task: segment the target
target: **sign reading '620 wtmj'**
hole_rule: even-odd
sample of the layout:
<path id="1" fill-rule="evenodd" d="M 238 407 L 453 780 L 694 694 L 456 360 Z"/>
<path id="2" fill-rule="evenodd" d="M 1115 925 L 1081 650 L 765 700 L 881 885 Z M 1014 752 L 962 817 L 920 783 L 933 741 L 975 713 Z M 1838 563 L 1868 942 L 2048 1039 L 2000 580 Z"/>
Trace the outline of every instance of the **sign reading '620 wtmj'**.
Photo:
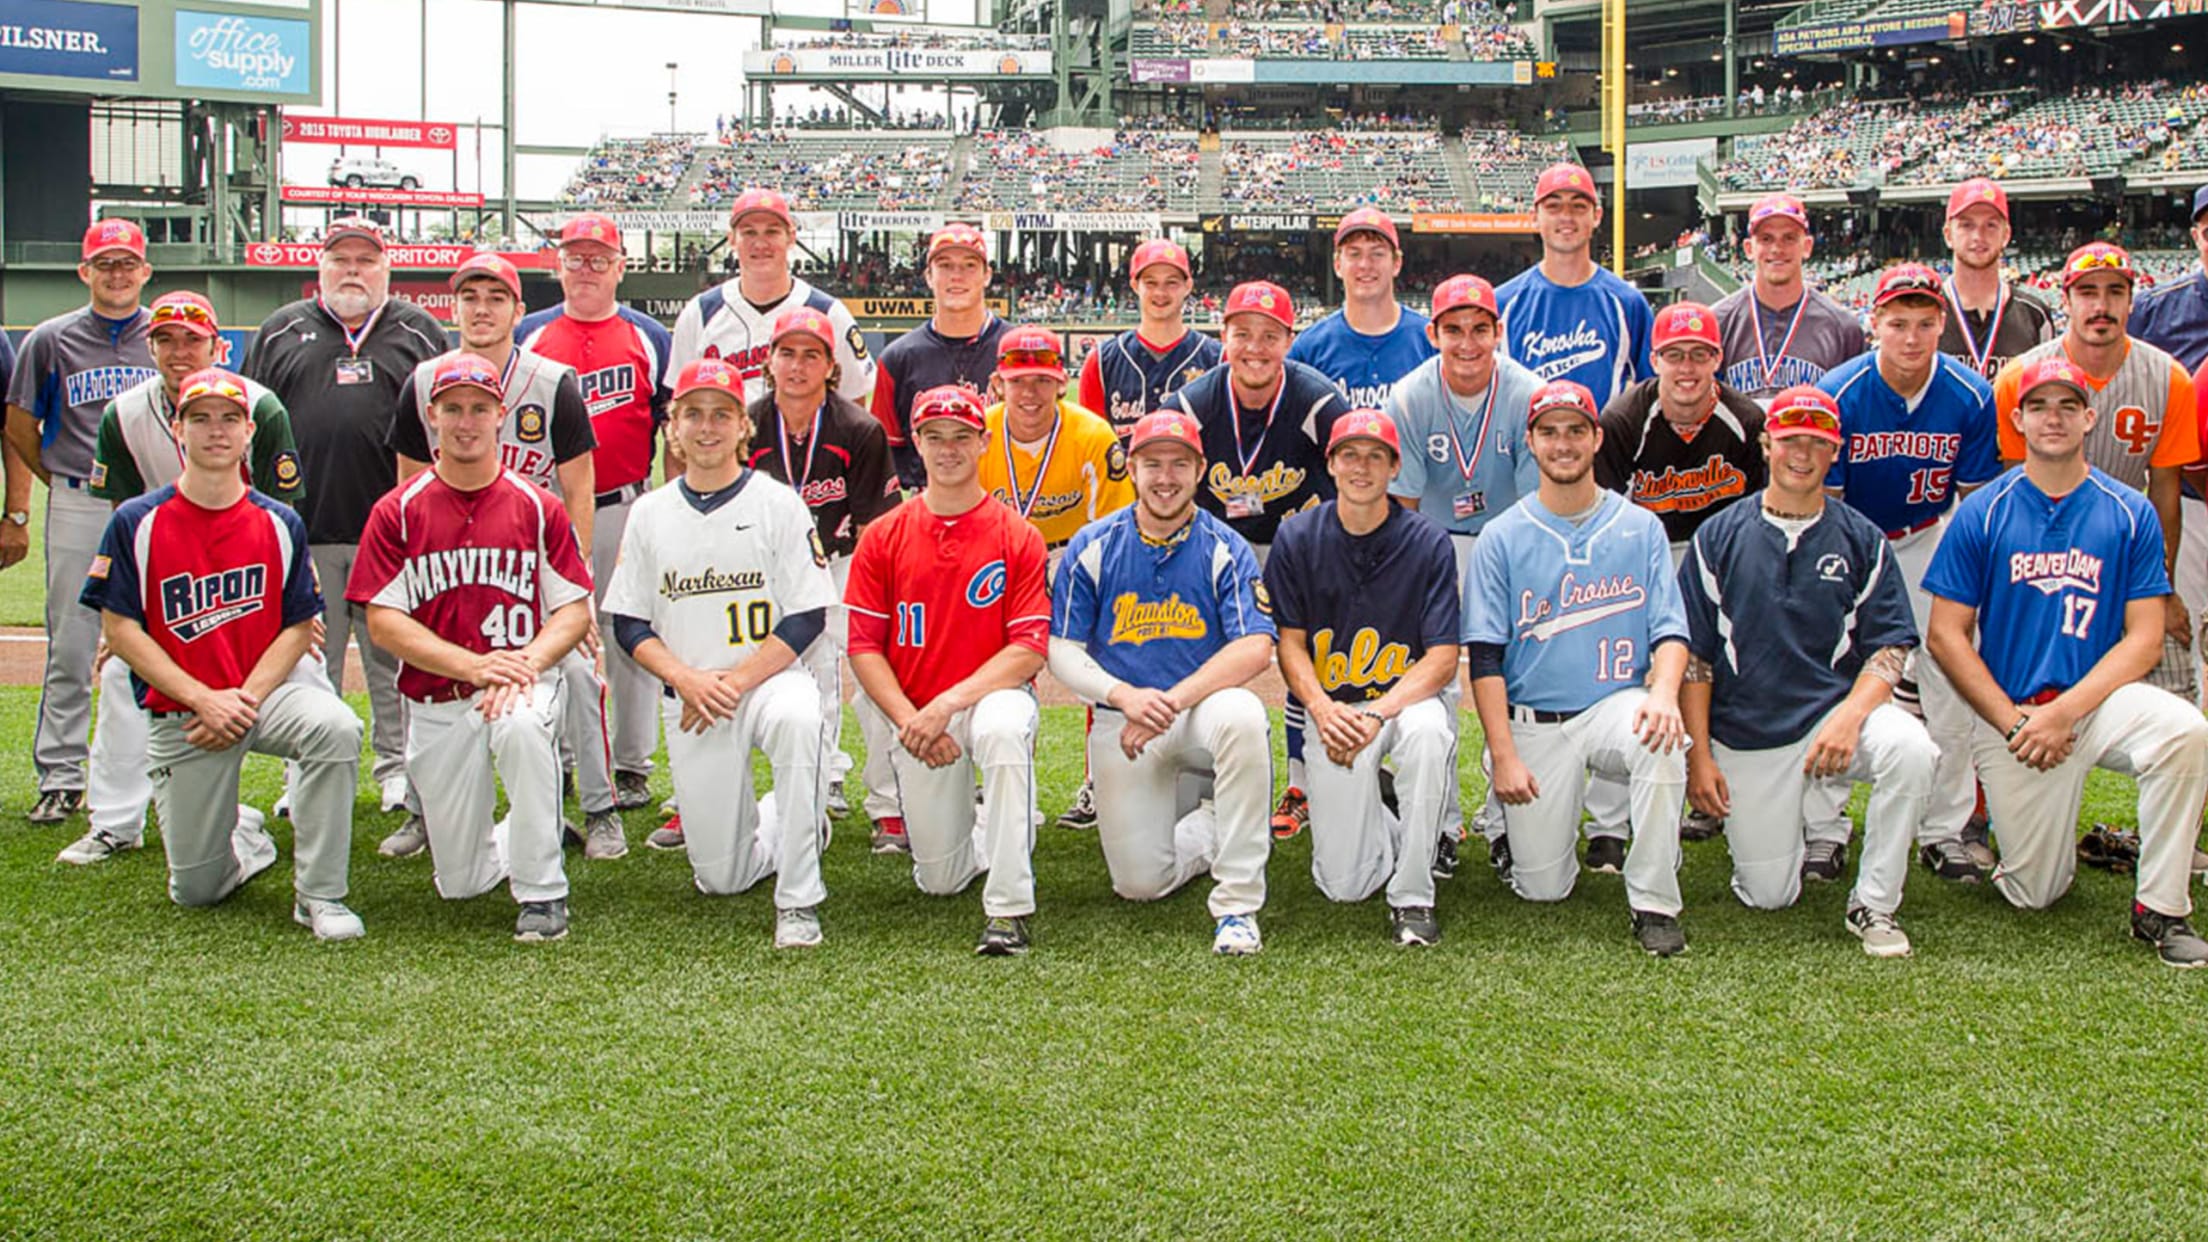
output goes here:
<path id="1" fill-rule="evenodd" d="M 315 55 L 309 22 L 301 20 L 178 9 L 175 14 L 175 74 L 179 87 L 274 95 L 303 95 L 312 91 Z"/>

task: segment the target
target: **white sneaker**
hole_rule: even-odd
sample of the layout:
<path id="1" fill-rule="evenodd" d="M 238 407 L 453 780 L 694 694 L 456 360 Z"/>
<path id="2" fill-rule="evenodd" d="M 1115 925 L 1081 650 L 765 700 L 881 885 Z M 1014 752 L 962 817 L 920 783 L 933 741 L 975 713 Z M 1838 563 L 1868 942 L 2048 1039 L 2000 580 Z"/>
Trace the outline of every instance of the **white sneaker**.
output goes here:
<path id="1" fill-rule="evenodd" d="M 240 865 L 240 886 L 269 868 L 277 861 L 278 853 L 276 844 L 266 831 L 262 813 L 252 808 L 242 808 L 232 834 L 233 851 Z"/>
<path id="2" fill-rule="evenodd" d="M 778 910 L 773 946 L 778 949 L 817 947 L 823 942 L 822 928 L 815 906 Z"/>
<path id="3" fill-rule="evenodd" d="M 297 898 L 293 914 L 295 922 L 310 929 L 318 941 L 331 942 L 361 938 L 365 933 L 364 925 L 359 917 L 341 902 L 302 898 Z"/>
<path id="4" fill-rule="evenodd" d="M 93 829 L 57 854 L 56 861 L 79 866 L 95 864 L 106 860 L 118 853 L 141 848 L 142 841 L 119 838 L 102 829 Z"/>
<path id="5" fill-rule="evenodd" d="M 281 819 L 290 819 L 292 812 L 292 799 L 290 789 L 287 787 L 271 809 L 274 816 Z"/>
<path id="6" fill-rule="evenodd" d="M 380 810 L 386 813 L 403 808 L 410 792 L 408 778 L 402 773 L 384 779 L 381 784 Z"/>
<path id="7" fill-rule="evenodd" d="M 1860 939 L 1867 955 L 1882 958 L 1905 957 L 1911 954 L 1911 943 L 1892 914 L 1873 911 L 1864 906 L 1854 906 L 1846 912 L 1845 921 L 1848 929 Z"/>
<path id="8" fill-rule="evenodd" d="M 1255 915 L 1236 914 L 1222 917 L 1216 923 L 1213 950 L 1215 954 L 1240 956 L 1257 954 L 1263 946 Z"/>

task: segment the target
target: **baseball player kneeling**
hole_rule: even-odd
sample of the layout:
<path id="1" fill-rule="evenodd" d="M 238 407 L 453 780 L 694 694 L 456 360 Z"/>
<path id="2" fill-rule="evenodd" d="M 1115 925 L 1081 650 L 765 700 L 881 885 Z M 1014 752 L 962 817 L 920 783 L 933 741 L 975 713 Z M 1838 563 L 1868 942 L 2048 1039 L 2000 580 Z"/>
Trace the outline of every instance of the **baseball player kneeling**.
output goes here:
<path id="1" fill-rule="evenodd" d="M 1429 945 L 1439 940 L 1432 861 L 1456 772 L 1456 683 L 1462 608 L 1452 539 L 1438 524 L 1389 498 L 1401 461 L 1399 434 L 1388 414 L 1359 409 L 1335 421 L 1327 458 L 1338 498 L 1283 522 L 1264 572 L 1280 635 L 1278 658 L 1287 687 L 1310 709 L 1306 732 L 1314 880 L 1322 893 L 1337 901 L 1361 901 L 1386 883 L 1391 937 L 1400 945 Z M 1384 802 L 1382 761 L 1393 759 L 1394 809 Z"/>
<path id="2" fill-rule="evenodd" d="M 1029 683 L 1045 659 L 1050 621 L 1043 538 L 1034 528 L 988 494 L 979 481 L 979 457 L 990 448 L 982 404 L 969 388 L 942 385 L 917 395 L 911 411 L 913 438 L 927 478 L 923 491 L 865 529 L 854 554 L 844 598 L 849 616 L 849 657 L 855 677 L 897 732 L 891 756 L 917 884 L 930 894 L 957 894 L 986 869 L 985 925 L 975 951 L 986 956 L 1025 953 L 1035 900 L 1031 859 L 1035 804 L 1033 751 L 1040 715 Z M 984 804 L 977 822 L 974 791 L 978 765 Z"/>
<path id="3" fill-rule="evenodd" d="M 644 494 L 630 515 L 607 603 L 621 647 L 674 692 L 663 706 L 670 766 L 697 888 L 714 896 L 744 891 L 768 874 L 777 875 L 775 947 L 805 947 L 820 944 L 822 788 L 818 772 L 827 755 L 817 684 L 798 660 L 823 632 L 836 593 L 809 509 L 787 485 L 744 466 L 752 426 L 742 403 L 743 381 L 735 368 L 717 359 L 701 359 L 684 368 L 675 385 L 670 430 L 686 469 L 677 484 Z M 753 795 L 751 753 L 764 752 L 773 768 L 773 815 L 763 814 Z"/>
<path id="4" fill-rule="evenodd" d="M 1234 956 L 1255 953 L 1263 947 L 1255 916 L 1264 901 L 1270 842 L 1267 814 L 1271 783 L 1269 723 L 1261 701 L 1244 685 L 1271 660 L 1276 629 L 1268 616 L 1255 553 L 1223 520 L 1194 507 L 1204 470 L 1202 429 L 1192 416 L 1173 409 L 1147 415 L 1134 426 L 1127 446 L 1137 502 L 1080 530 L 1068 546 L 1055 586 L 1051 649 L 1052 675 L 1097 707 L 1088 733 L 1088 763 L 1095 782 L 1099 837 L 1116 893 L 1133 900 L 1159 900 L 1207 869 L 1212 875 L 1213 951 Z M 1210 805 L 1182 805 L 1180 776 L 1209 772 L 1215 797 Z"/>
<path id="5" fill-rule="evenodd" d="M 1678 696 L 1687 657 L 1687 629 L 1664 530 L 1657 516 L 1596 485 L 1592 467 L 1602 439 L 1594 395 L 1574 381 L 1555 380 L 1536 391 L 1529 405 L 1528 443 L 1541 472 L 1540 489 L 1488 524 L 1475 547 L 1465 583 L 1464 624 L 1472 689 L 1493 767 L 1492 789 L 1502 808 L 1513 860 L 1509 882 L 1522 899 L 1554 902 L 1570 896 L 1580 870 L 1576 851 L 1587 777 L 1597 773 L 1628 784 L 1631 844 L 1622 867 L 1634 935 L 1650 955 L 1673 956 L 1687 947 L 1679 922 L 1679 825 L 1686 775 L 1680 752 L 1685 736 Z"/>
<path id="6" fill-rule="evenodd" d="M 2059 353 L 2024 365 L 2013 417 L 2026 445 L 2025 461 L 1961 501 L 1926 574 L 1924 587 L 1933 597 L 1929 640 L 1933 655 L 1978 717 L 1971 750 L 2002 849 L 1992 883 L 2014 906 L 2043 909 L 2065 894 L 2073 878 L 2075 825 L 2088 769 L 2099 767 L 2136 777 L 2141 845 L 2131 934 L 2155 945 L 2163 962 L 2184 969 L 2208 964 L 2208 944 L 2189 927 L 2188 867 L 2203 798 L 2208 795 L 2208 725 L 2192 703 L 2142 681 L 2160 661 L 2170 584 L 2164 566 L 2164 534 L 2149 499 L 2086 463 L 2083 445 L 2098 419 L 2088 375 Z"/>
<path id="7" fill-rule="evenodd" d="M 1796 901 L 1804 879 L 1809 814 L 1846 802 L 1845 781 L 1873 784 L 1865 816 L 1862 863 L 1845 922 L 1872 956 L 1905 956 L 1910 943 L 1895 920 L 1914 836 L 1925 812 L 1938 751 L 1920 721 L 1889 701 L 1916 636 L 1903 574 L 1883 530 L 1855 510 L 1826 498 L 1823 485 L 1841 443 L 1840 411 L 1829 395 L 1798 385 L 1774 396 L 1763 426 L 1769 485 L 1711 518 L 1697 530 L 1678 573 L 1690 623 L 1693 660 L 1682 704 L 1696 745 L 1688 755 L 1689 796 L 1704 814 L 1724 819 L 1736 896 L 1749 907 L 1776 910 Z M 1726 818 L 1735 805 L 1751 813 Z"/>
<path id="8" fill-rule="evenodd" d="M 482 357 L 464 353 L 448 357 L 429 388 L 429 404 L 439 447 L 435 465 L 379 498 L 368 516 L 346 597 L 365 607 L 371 640 L 399 659 L 398 691 L 408 701 L 405 764 L 422 807 L 438 893 L 449 900 L 476 897 L 508 878 L 520 909 L 514 939 L 525 942 L 559 940 L 568 932 L 567 883 L 562 864 L 558 735 L 563 719 L 561 661 L 589 629 L 592 581 L 565 510 L 551 493 L 501 466 L 499 434 L 506 415 L 499 371 Z M 509 817 L 493 826 L 494 770 L 508 797 Z"/>
<path id="9" fill-rule="evenodd" d="M 188 376 L 180 390 L 171 430 L 185 463 L 177 481 L 122 505 L 112 518 L 79 600 L 99 613 L 109 648 L 132 669 L 133 695 L 151 717 L 147 749 L 174 902 L 192 906 L 215 904 L 276 861 L 276 847 L 256 817 L 241 817 L 236 810 L 239 770 L 248 751 L 294 760 L 295 920 L 326 941 L 360 937 L 362 922 L 345 906 L 353 797 L 362 735 L 361 721 L 333 692 L 310 649 L 323 604 L 309 556 L 305 523 L 294 511 L 243 483 L 239 468 L 253 442 L 252 397 L 241 377 L 211 368 Z"/>

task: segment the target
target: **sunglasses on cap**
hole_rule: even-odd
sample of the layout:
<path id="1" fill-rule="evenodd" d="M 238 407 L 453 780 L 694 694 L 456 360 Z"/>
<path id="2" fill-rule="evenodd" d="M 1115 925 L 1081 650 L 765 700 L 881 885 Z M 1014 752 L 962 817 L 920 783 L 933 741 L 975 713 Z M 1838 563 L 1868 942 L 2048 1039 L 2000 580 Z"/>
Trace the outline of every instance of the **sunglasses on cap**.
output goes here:
<path id="1" fill-rule="evenodd" d="M 1829 411 L 1807 405 L 1776 408 L 1767 417 L 1771 429 L 1810 428 L 1837 436 L 1840 430 L 1840 420 Z"/>
<path id="2" fill-rule="evenodd" d="M 240 385 L 226 378 L 213 377 L 194 382 L 182 392 L 178 406 L 180 410 L 200 398 L 212 396 L 226 398 L 243 406 L 247 404 L 247 393 Z"/>
<path id="3" fill-rule="evenodd" d="M 152 308 L 150 326 L 155 327 L 170 323 L 181 322 L 213 327 L 215 323 L 213 316 L 206 308 L 190 302 L 163 303 Z"/>
<path id="4" fill-rule="evenodd" d="M 999 361 L 999 370 L 1036 369 L 1062 369 L 1061 355 L 1057 351 L 1041 349 L 1014 349 L 1003 354 Z"/>
<path id="5" fill-rule="evenodd" d="M 2097 270 L 2115 270 L 2120 272 L 2128 270 L 2128 260 L 2124 254 L 2115 250 L 2097 250 L 2080 254 L 2073 258 L 2068 265 L 2068 272 L 2075 274 L 2082 274 Z"/>
<path id="6" fill-rule="evenodd" d="M 925 420 L 940 417 L 947 417 L 977 426 L 981 420 L 976 403 L 969 397 L 945 395 L 929 399 L 917 405 L 910 415 L 910 422 L 915 425 Z"/>
<path id="7" fill-rule="evenodd" d="M 438 373 L 435 378 L 435 389 L 439 393 L 457 386 L 472 385 L 494 392 L 500 391 L 500 378 L 498 374 L 486 367 L 470 364 L 451 367 Z"/>
<path id="8" fill-rule="evenodd" d="M 1887 279 L 1877 292 L 1882 298 L 1889 298 L 1917 294 L 1938 297 L 1942 291 L 1938 279 L 1928 271 L 1911 271 L 1898 274 Z"/>

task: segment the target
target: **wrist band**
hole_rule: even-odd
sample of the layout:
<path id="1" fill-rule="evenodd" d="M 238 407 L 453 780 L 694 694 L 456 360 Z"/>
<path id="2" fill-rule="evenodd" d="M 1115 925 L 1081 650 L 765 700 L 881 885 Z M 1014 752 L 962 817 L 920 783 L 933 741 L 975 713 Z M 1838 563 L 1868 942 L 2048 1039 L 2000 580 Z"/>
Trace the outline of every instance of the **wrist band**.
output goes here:
<path id="1" fill-rule="evenodd" d="M 2004 735 L 2004 741 L 2012 741 L 2018 732 L 2028 723 L 2030 718 L 2028 715 L 2020 714 L 2017 720 Z"/>

